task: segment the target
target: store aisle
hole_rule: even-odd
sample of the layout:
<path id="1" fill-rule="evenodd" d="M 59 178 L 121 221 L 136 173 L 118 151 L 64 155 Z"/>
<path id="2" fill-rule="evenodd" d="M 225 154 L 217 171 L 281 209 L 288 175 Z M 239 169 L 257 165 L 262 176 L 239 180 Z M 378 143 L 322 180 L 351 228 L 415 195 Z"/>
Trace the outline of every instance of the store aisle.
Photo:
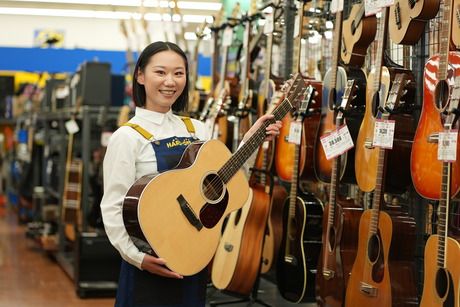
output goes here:
<path id="1" fill-rule="evenodd" d="M 16 215 L 8 210 L 5 215 L 0 217 L 0 307 L 77 307 L 95 306 L 100 307 L 114 306 L 114 299 L 80 299 L 75 293 L 71 279 L 67 276 L 58 264 L 50 257 L 43 253 L 31 240 L 26 238 L 25 233 L 25 227 L 17 224 Z"/>

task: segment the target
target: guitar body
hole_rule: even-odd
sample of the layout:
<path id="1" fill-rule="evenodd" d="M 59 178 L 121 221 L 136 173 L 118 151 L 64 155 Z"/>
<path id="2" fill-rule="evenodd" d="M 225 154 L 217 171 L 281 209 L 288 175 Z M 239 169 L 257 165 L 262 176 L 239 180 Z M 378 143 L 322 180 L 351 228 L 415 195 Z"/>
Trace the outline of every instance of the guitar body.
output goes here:
<path id="1" fill-rule="evenodd" d="M 392 236 L 392 221 L 390 216 L 385 212 L 380 211 L 379 215 L 378 230 L 377 235 L 373 236 L 371 240 L 368 239 L 371 217 L 371 208 L 364 211 L 361 217 L 359 227 L 359 234 L 357 254 L 352 268 L 346 291 L 345 306 L 384 306 L 392 307 L 392 295 L 388 261 L 389 252 Z"/>
<path id="2" fill-rule="evenodd" d="M 322 231 L 321 222 L 323 211 L 322 204 L 315 198 L 309 195 L 296 196 L 295 207 L 295 217 L 291 222 L 291 230 L 287 229 L 289 214 L 289 207 L 290 197 L 285 201 L 283 219 L 283 236 L 277 261 L 277 269 L 276 273 L 277 285 L 282 297 L 289 301 L 298 303 L 301 302 L 314 300 L 314 294 L 315 274 L 312 273 L 316 268 L 321 246 L 321 235 Z"/>
<path id="3" fill-rule="evenodd" d="M 187 147 L 176 169 L 153 176 L 145 176 L 139 179 L 128 191 L 123 204 L 123 217 L 125 226 L 135 245 L 142 251 L 156 255 L 167 260 L 168 268 L 183 275 L 192 275 L 202 270 L 209 262 L 213 256 L 219 241 L 224 217 L 233 211 L 240 208 L 246 202 L 249 192 L 249 187 L 244 173 L 240 170 L 223 186 L 217 186 L 212 191 L 221 190 L 220 196 L 212 196 L 212 192 L 204 189 L 204 185 L 214 183 L 223 183 L 215 173 L 231 158 L 231 153 L 224 144 L 216 140 L 211 140 L 203 143 L 199 142 L 193 143 Z M 190 220 L 200 220 L 203 227 L 194 226 Z"/>
<path id="4" fill-rule="evenodd" d="M 445 243 L 446 247 L 445 258 L 445 268 L 440 267 L 437 263 L 438 249 L 439 241 L 443 239 L 438 235 L 431 235 L 428 239 L 425 247 L 424 260 L 424 284 L 420 307 L 443 307 L 445 306 L 460 307 L 460 267 L 458 264 L 458 259 L 460 255 L 460 244 L 454 239 L 448 236 Z"/>
<path id="5" fill-rule="evenodd" d="M 439 65 L 439 56 L 435 55 L 425 64 L 424 85 L 424 101 L 412 148 L 410 168 L 413 183 L 416 190 L 422 197 L 430 199 L 440 199 L 440 192 L 442 168 L 442 161 L 437 160 L 437 154 L 438 146 L 436 143 L 428 142 L 428 137 L 433 134 L 444 130 L 443 125 L 443 117 L 437 108 L 436 89 L 439 82 L 436 78 Z M 456 52 L 450 52 L 447 84 L 451 87 L 455 82 L 453 77 L 460 76 L 460 53 Z M 458 193 L 460 189 L 460 159 L 457 159 L 452 165 L 451 198 Z M 460 146 L 457 146 L 457 157 L 460 157 Z M 456 143 L 459 143 L 459 138 Z"/>
<path id="6" fill-rule="evenodd" d="M 385 177 L 385 191 L 390 192 L 396 192 L 400 193 L 406 190 L 408 185 L 411 183 L 409 165 L 411 147 L 413 138 L 415 131 L 415 120 L 411 114 L 402 113 L 391 115 L 390 119 L 395 120 L 395 127 L 393 149 L 388 152 L 387 159 L 387 169 L 392 169 Z M 358 137 L 356 141 L 355 162 L 355 166 L 356 180 L 360 189 L 366 192 L 370 192 L 374 190 L 376 181 L 378 148 L 374 147 L 369 148 L 373 139 L 375 121 L 376 119 L 373 113 L 373 107 L 374 93 L 372 86 L 375 76 L 372 70 L 368 78 L 366 97 L 366 108 L 363 120 L 360 127 Z M 380 96 L 380 101 L 386 101 L 391 84 L 395 74 L 399 72 L 411 73 L 398 68 L 389 68 L 382 66 L 382 74 Z"/>
<path id="7" fill-rule="evenodd" d="M 336 112 L 329 108 L 329 102 L 334 103 L 334 105 L 340 105 L 340 101 L 347 81 L 347 77 L 357 80 L 358 87 L 354 103 L 355 107 L 347 116 L 345 120 L 353 140 L 357 138 L 359 129 L 363 115 L 362 108 L 365 104 L 365 90 L 366 78 L 364 72 L 359 69 L 350 69 L 347 71 L 341 67 L 338 67 L 337 78 L 337 82 L 335 90 L 329 88 L 331 71 L 326 72 L 323 82 L 322 107 L 321 118 L 315 140 L 314 167 L 315 174 L 318 179 L 325 183 L 330 183 L 332 167 L 332 160 L 327 160 L 320 140 L 322 136 L 335 130 L 336 128 L 335 124 Z M 341 178 L 341 182 L 346 183 L 355 183 L 354 168 L 355 163 L 354 158 L 354 147 L 347 152 L 341 155 L 341 169 L 339 172 Z M 335 92 L 335 100 L 333 92 Z"/>
<path id="8" fill-rule="evenodd" d="M 270 202 L 270 211 L 267 223 L 267 229 L 264 240 L 261 273 L 264 274 L 268 272 L 276 261 L 278 256 L 283 233 L 283 210 L 284 202 L 288 195 L 286 190 L 281 184 L 274 184 L 272 191 Z"/>
<path id="9" fill-rule="evenodd" d="M 329 239 L 327 236 L 328 218 L 330 206 L 326 204 L 323 220 L 322 250 L 318 262 L 316 278 L 316 300 L 319 306 L 335 306 L 339 307 L 344 305 L 346 286 L 356 254 L 358 239 L 359 222 L 362 212 L 362 208 L 355 206 L 353 200 L 342 199 L 338 201 L 334 212 L 335 216 L 334 220 L 334 224 L 329 232 Z M 323 274 L 323 267 L 327 260 L 327 269 L 333 272 L 331 278 L 327 277 Z"/>
<path id="10" fill-rule="evenodd" d="M 453 0 L 453 7 L 452 5 L 453 11 L 452 30 L 451 39 L 455 49 L 460 50 L 460 0 Z"/>
<path id="11" fill-rule="evenodd" d="M 435 17 L 439 10 L 440 4 L 440 0 L 431 0 L 413 1 L 395 0 L 394 4 L 390 7 L 389 24 L 389 34 L 392 41 L 397 44 L 402 44 L 413 45 L 419 40 L 425 28 L 425 25 L 428 20 Z"/>
<path id="12" fill-rule="evenodd" d="M 349 16 L 343 23 L 342 34 L 342 38 L 341 57 L 344 63 L 348 65 L 360 67 L 364 64 L 364 62 L 368 47 L 375 37 L 377 29 L 377 20 L 375 16 L 362 17 L 362 20 L 356 26 L 356 20 L 361 8 L 362 4 L 358 3 L 352 6 Z"/>
<path id="13" fill-rule="evenodd" d="M 230 292 L 245 296 L 250 295 L 259 272 L 262 254 L 262 248 L 265 231 L 265 226 L 269 213 L 269 194 L 266 193 L 263 186 L 252 186 L 252 196 L 248 200 L 247 205 L 240 209 L 231 213 L 214 259 L 212 278 L 214 285 L 219 289 L 224 289 Z M 225 283 L 226 279 L 229 283 Z"/>

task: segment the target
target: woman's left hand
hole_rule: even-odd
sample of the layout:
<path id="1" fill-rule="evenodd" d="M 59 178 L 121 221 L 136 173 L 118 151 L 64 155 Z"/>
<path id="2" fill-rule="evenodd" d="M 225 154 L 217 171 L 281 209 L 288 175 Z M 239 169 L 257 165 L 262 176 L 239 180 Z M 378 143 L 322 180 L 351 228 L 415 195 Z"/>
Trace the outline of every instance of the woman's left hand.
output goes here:
<path id="1" fill-rule="evenodd" d="M 247 132 L 244 136 L 242 141 L 245 142 L 261 127 L 266 120 L 274 119 L 274 115 L 270 114 L 266 114 L 266 115 L 261 116 Z M 280 129 L 282 125 L 281 121 L 276 121 L 276 122 L 269 125 L 266 129 L 266 136 L 267 134 L 265 141 L 270 141 L 272 140 L 280 134 Z"/>

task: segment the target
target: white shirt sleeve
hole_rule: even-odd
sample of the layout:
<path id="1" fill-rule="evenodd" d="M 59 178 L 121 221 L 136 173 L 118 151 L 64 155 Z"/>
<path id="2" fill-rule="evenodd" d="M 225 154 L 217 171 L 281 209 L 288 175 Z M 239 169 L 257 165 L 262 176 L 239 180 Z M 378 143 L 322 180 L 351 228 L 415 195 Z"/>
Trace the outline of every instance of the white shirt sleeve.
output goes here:
<path id="1" fill-rule="evenodd" d="M 122 127 L 115 132 L 111 137 L 109 141 L 103 163 L 104 187 L 104 194 L 101 203 L 101 210 L 106 232 L 111 243 L 119 252 L 124 260 L 140 269 L 145 253 L 139 251 L 132 241 L 127 232 L 123 221 L 122 208 L 123 201 L 126 193 L 135 181 L 136 173 L 136 157 L 138 156 L 139 138 L 133 137 L 132 133 L 137 133 L 129 127 Z"/>

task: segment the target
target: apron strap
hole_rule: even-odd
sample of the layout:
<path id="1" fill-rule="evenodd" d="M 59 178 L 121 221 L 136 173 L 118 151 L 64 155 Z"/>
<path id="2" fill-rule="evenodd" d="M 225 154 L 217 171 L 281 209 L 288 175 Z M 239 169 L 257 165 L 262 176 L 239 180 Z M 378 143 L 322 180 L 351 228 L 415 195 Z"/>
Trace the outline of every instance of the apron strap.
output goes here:
<path id="1" fill-rule="evenodd" d="M 140 126 L 136 124 L 128 122 L 122 125 L 124 126 L 128 126 L 134 129 L 146 139 L 150 141 L 152 141 L 154 136 L 149 132 Z M 180 117 L 184 123 L 188 132 L 193 136 L 195 135 L 195 128 L 192 121 L 189 117 L 184 117 Z"/>

